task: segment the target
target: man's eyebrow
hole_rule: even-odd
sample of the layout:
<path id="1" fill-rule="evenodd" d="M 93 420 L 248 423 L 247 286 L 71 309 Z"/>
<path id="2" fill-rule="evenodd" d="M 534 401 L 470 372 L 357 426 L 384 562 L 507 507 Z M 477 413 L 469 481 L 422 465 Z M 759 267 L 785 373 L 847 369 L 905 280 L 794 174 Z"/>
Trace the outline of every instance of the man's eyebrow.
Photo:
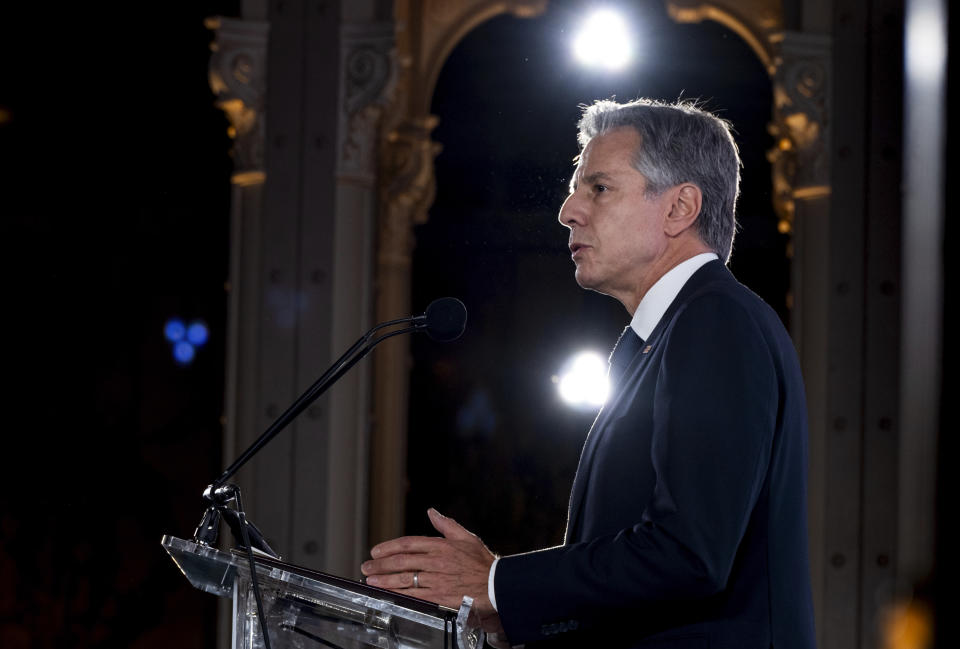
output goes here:
<path id="1" fill-rule="evenodd" d="M 589 174 L 585 176 L 582 180 L 588 184 L 592 184 L 600 180 L 613 180 L 613 176 L 607 172 L 601 171 L 597 171 Z"/>
<path id="2" fill-rule="evenodd" d="M 572 194 L 577 187 L 583 182 L 592 185 L 602 181 L 610 182 L 614 179 L 612 175 L 604 171 L 595 171 L 577 180 L 577 172 L 574 171 L 568 184 L 569 191 Z"/>
<path id="3" fill-rule="evenodd" d="M 605 180 L 606 181 L 611 181 L 614 179 L 612 175 L 603 171 L 595 171 L 581 178 L 578 183 L 576 172 L 571 178 L 569 184 L 571 191 L 582 182 L 589 184 L 593 184 L 599 181 Z"/>

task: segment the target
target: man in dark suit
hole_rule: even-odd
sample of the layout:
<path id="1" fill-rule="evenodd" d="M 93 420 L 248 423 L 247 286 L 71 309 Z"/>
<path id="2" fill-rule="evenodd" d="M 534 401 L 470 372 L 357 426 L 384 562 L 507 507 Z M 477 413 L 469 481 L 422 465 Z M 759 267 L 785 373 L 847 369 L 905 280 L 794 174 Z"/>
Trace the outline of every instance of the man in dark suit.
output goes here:
<path id="1" fill-rule="evenodd" d="M 362 568 L 368 582 L 455 607 L 463 595 L 471 595 L 484 625 L 501 644 L 595 647 L 813 648 L 814 644 L 806 526 L 806 417 L 803 384 L 792 343 L 773 311 L 732 277 L 725 267 L 733 241 L 740 161 L 727 123 L 692 106 L 639 100 L 625 105 L 602 101 L 586 109 L 580 124 L 581 155 L 559 220 L 570 229 L 570 247 L 579 285 L 617 298 L 633 317 L 611 356 L 612 394 L 588 434 L 572 490 L 565 543 L 559 547 L 496 559 L 476 536 L 431 509 L 429 516 L 443 537 L 405 537 L 377 545 Z"/>

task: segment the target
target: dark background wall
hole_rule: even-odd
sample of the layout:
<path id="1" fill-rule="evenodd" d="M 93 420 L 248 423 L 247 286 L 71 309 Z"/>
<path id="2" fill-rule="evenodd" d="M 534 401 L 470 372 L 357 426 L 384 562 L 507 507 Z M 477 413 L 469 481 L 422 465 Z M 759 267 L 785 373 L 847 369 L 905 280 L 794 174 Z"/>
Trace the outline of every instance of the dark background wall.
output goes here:
<path id="1" fill-rule="evenodd" d="M 189 586 L 160 548 L 162 533 L 191 534 L 201 515 L 200 491 L 222 468 L 220 459 L 230 158 L 226 118 L 213 105 L 206 77 L 211 33 L 203 27 L 204 16 L 239 11 L 236 2 L 127 3 L 121 8 L 5 2 L 0 12 L 0 210 L 4 287 L 5 413 L 0 460 L 0 637 L 1 647 L 212 647 L 215 601 Z M 205 320 L 213 335 L 190 367 L 175 366 L 162 330 L 167 317 Z"/>

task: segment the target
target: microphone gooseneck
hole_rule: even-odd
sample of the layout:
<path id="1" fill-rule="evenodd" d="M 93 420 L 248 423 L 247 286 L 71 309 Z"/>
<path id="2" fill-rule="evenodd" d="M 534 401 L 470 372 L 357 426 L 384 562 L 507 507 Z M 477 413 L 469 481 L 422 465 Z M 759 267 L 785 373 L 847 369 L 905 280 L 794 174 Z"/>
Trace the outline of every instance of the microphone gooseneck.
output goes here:
<path id="1" fill-rule="evenodd" d="M 241 501 L 239 487 L 226 482 L 232 476 L 296 417 L 378 344 L 387 338 L 415 331 L 425 331 L 434 340 L 444 342 L 456 339 L 463 333 L 466 321 L 466 308 L 459 299 L 447 297 L 434 300 L 423 315 L 398 319 L 378 324 L 361 337 L 336 361 L 283 413 L 205 490 L 203 495 L 208 507 L 194 535 L 195 542 L 211 546 L 216 543 L 220 519 L 226 520 L 235 536 L 241 539 L 247 555 L 265 649 L 271 648 L 259 588 L 253 552 L 255 548 L 275 558 L 277 554 L 272 550 L 263 535 L 246 517 Z M 377 331 L 391 327 L 397 328 L 373 338 Z M 230 502 L 235 502 L 235 509 L 228 506 Z"/>
<path id="2" fill-rule="evenodd" d="M 423 314 L 379 323 L 362 336 L 311 386 L 283 413 L 207 489 L 204 499 L 211 500 L 210 496 L 220 487 L 244 464 L 354 365 L 368 354 L 377 344 L 390 337 L 415 331 L 425 331 L 433 339 L 440 342 L 452 341 L 460 336 L 464 330 L 467 316 L 465 307 L 460 300 L 450 297 L 434 299 Z M 408 325 L 375 337 L 374 334 L 384 328 L 401 325 Z"/>

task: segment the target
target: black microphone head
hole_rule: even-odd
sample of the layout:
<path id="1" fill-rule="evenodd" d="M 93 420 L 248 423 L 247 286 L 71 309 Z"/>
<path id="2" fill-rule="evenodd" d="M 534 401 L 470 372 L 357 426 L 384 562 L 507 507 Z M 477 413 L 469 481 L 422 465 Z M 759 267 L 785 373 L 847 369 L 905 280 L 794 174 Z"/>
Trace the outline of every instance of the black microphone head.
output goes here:
<path id="1" fill-rule="evenodd" d="M 464 332 L 467 316 L 467 312 L 465 306 L 459 299 L 449 297 L 435 299 L 427 308 L 424 315 L 426 333 L 434 340 L 444 342 L 455 340 Z"/>

